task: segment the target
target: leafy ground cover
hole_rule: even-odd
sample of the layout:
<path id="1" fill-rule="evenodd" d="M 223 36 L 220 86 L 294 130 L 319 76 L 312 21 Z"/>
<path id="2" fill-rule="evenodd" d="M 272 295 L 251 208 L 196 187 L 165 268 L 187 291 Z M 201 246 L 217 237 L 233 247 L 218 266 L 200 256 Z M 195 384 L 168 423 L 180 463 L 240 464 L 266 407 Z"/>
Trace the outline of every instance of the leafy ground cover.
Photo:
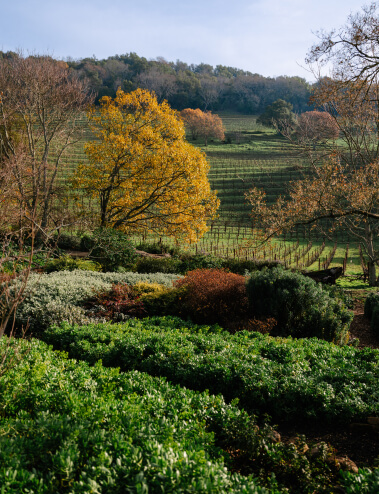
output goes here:
<path id="1" fill-rule="evenodd" d="M 231 335 L 216 327 L 196 326 L 171 317 L 142 320 L 130 320 L 123 324 L 92 324 L 80 327 L 64 324 L 50 328 L 42 337 L 57 349 L 67 351 L 71 357 L 85 360 L 92 364 L 101 359 L 106 366 L 118 366 L 124 371 L 135 369 L 154 375 L 166 376 L 170 381 L 198 390 L 207 389 L 216 394 L 221 393 L 228 402 L 237 398 L 242 407 L 252 413 L 263 414 L 267 413 L 279 422 L 346 424 L 354 420 L 364 420 L 371 415 L 379 415 L 379 351 L 370 349 L 361 350 L 351 347 L 341 347 L 315 339 L 298 340 L 275 338 L 257 333 L 241 332 Z"/>
<path id="2" fill-rule="evenodd" d="M 275 430 L 267 426 L 259 427 L 255 419 L 232 404 L 226 404 L 221 396 L 216 397 L 175 386 L 162 379 L 138 372 L 121 373 L 116 369 L 106 369 L 100 363 L 91 368 L 85 363 L 67 359 L 64 355 L 54 352 L 41 342 L 33 340 L 16 344 L 23 356 L 0 377 L 1 414 L 0 419 L 0 479 L 2 492 L 69 493 L 100 492 L 104 493 L 189 492 L 264 494 L 330 492 L 333 486 L 346 481 L 338 472 L 338 462 L 330 449 L 324 445 L 320 454 L 309 454 L 303 439 L 291 444 L 281 443 Z M 360 471 L 360 480 L 372 482 L 374 477 L 369 469 Z M 241 462 L 249 465 L 247 476 L 232 471 L 241 468 Z M 4 352 L 8 342 L 4 337 L 0 343 L 0 351 Z M 356 481 L 354 476 L 350 484 L 354 486 Z"/>

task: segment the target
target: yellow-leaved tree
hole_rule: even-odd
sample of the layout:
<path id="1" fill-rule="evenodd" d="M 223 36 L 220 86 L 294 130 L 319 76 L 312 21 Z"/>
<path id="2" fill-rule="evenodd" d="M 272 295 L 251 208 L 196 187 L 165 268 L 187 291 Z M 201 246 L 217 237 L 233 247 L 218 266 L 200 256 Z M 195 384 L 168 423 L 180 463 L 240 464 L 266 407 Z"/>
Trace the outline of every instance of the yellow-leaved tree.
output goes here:
<path id="1" fill-rule="evenodd" d="M 101 227 L 112 227 L 128 233 L 143 232 L 154 232 L 190 242 L 197 241 L 207 230 L 207 220 L 215 217 L 219 204 L 215 191 L 211 190 L 207 175 L 210 168 L 204 154 L 185 140 L 185 133 L 183 124 L 177 113 L 165 101 L 159 104 L 154 94 L 146 90 L 138 89 L 128 95 L 119 89 L 115 98 L 105 97 L 101 99 L 100 109 L 92 108 L 88 115 L 90 126 L 95 138 L 84 146 L 89 161 L 78 166 L 73 178 L 73 185 L 89 196 L 98 200 L 99 210 L 99 223 Z"/>

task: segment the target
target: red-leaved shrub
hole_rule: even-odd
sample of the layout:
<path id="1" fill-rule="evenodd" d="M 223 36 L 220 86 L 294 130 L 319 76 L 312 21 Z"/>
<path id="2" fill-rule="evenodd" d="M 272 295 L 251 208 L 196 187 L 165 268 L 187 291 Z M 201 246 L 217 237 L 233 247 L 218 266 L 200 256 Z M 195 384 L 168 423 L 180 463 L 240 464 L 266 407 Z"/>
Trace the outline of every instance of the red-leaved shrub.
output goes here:
<path id="1" fill-rule="evenodd" d="M 197 269 L 187 273 L 185 277 L 176 282 L 176 287 L 186 287 L 183 298 L 183 303 L 186 311 L 193 321 L 200 324 L 212 324 L 219 323 L 227 328 L 229 323 L 242 318 L 246 317 L 248 305 L 247 297 L 245 287 L 245 280 L 244 276 L 227 272 L 221 269 Z"/>
<path id="2" fill-rule="evenodd" d="M 88 300 L 85 306 L 93 316 L 113 320 L 118 320 L 122 319 L 126 316 L 133 317 L 142 317 L 147 315 L 142 302 L 138 297 L 134 298 L 131 287 L 126 284 L 119 283 L 121 284 L 113 284 L 110 291 L 97 291 L 92 298 Z"/>

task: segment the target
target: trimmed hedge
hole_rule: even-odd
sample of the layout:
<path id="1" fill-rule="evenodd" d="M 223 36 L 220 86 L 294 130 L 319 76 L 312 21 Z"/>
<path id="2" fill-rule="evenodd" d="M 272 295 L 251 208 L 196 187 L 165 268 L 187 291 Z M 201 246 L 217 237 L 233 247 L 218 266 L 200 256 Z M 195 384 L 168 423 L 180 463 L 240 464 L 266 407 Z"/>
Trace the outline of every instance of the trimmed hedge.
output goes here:
<path id="1" fill-rule="evenodd" d="M 0 400 L 2 407 L 0 426 L 0 490 L 9 494 L 32 492 L 38 494 L 99 492 L 113 494 L 131 492 L 233 493 L 262 494 L 330 492 L 330 487 L 338 482 L 338 473 L 329 462 L 301 453 L 302 443 L 287 445 L 277 441 L 277 433 L 269 426 L 258 427 L 255 419 L 232 404 L 226 404 L 222 398 L 196 392 L 170 384 L 161 378 L 155 378 L 139 372 L 121 373 L 116 369 L 106 369 L 99 363 L 92 368 L 83 362 L 77 362 L 52 351 L 43 343 L 33 340 L 16 344 L 23 349 L 23 356 L 0 377 Z M 244 477 L 229 470 L 239 468 L 242 463 L 251 475 Z M 0 342 L 0 355 L 8 343 L 5 337 Z"/>
<path id="2" fill-rule="evenodd" d="M 238 397 L 241 407 L 252 413 L 270 414 L 275 421 L 300 422 L 327 422 L 341 425 L 356 420 L 362 420 L 371 415 L 379 415 L 379 351 L 370 349 L 359 350 L 352 347 L 340 347 L 318 339 L 298 340 L 273 338 L 266 335 L 244 331 L 231 335 L 217 326 L 207 327 L 184 322 L 177 318 L 157 318 L 130 320 L 123 324 L 93 324 L 81 327 L 63 324 L 59 327 L 52 327 L 43 335 L 43 339 L 58 349 L 67 351 L 71 357 L 83 359 L 93 364 L 102 358 L 104 365 L 120 367 L 123 371 L 135 369 L 166 377 L 171 381 L 196 390 L 209 390 L 213 393 L 221 393 L 228 402 Z"/>
<path id="3" fill-rule="evenodd" d="M 86 364 L 63 359 L 52 352 L 42 343 L 34 341 L 29 345 L 30 351 L 19 364 L 0 379 L 0 393 L 2 408 L 0 427 L 0 483 L 2 492 L 10 493 L 31 492 L 44 494 L 98 492 L 108 493 L 141 492 L 239 492 L 261 494 L 270 492 L 257 486 L 253 479 L 230 473 L 225 467 L 221 450 L 216 446 L 214 429 L 219 431 L 220 444 L 229 435 L 227 427 L 236 428 L 250 422 L 250 437 L 256 436 L 258 441 L 268 441 L 267 437 L 260 438 L 253 420 L 234 407 L 225 404 L 222 399 L 192 392 L 136 372 L 121 375 L 117 370 L 105 369 L 100 365 L 90 369 Z"/>

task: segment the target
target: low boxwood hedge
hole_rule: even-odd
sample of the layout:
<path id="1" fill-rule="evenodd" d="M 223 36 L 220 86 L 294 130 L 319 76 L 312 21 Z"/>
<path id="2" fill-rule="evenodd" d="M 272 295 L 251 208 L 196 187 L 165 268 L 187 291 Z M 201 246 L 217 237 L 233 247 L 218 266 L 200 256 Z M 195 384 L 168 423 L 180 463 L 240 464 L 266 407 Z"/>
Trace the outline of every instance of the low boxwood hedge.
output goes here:
<path id="1" fill-rule="evenodd" d="M 227 401 L 238 398 L 241 406 L 252 413 L 269 414 L 277 421 L 298 422 L 327 422 L 341 425 L 373 415 L 379 414 L 379 351 L 367 348 L 361 350 L 351 347 L 342 347 L 316 339 L 285 339 L 244 331 L 231 335 L 217 326 L 209 327 L 186 323 L 177 318 L 157 318 L 130 320 L 123 324 L 92 324 L 81 327 L 64 324 L 50 328 L 42 337 L 57 349 L 67 351 L 71 357 L 85 360 L 93 364 L 101 359 L 106 366 L 117 366 L 124 370 L 138 369 L 153 375 L 165 376 L 171 381 L 198 390 L 208 389 L 213 393 L 221 393 Z"/>
<path id="2" fill-rule="evenodd" d="M 41 342 L 32 340 L 28 342 L 11 343 L 7 361 L 12 363 L 0 377 L 0 480 L 1 492 L 9 493 L 32 492 L 36 494 L 103 492 L 111 494 L 152 492 L 277 494 L 284 493 L 310 494 L 314 492 L 331 492 L 331 487 L 338 482 L 338 473 L 331 462 L 305 454 L 295 444 L 286 444 L 278 440 L 274 430 L 268 426 L 259 427 L 255 419 L 232 404 L 226 404 L 222 397 L 192 391 L 136 371 L 121 373 L 116 369 L 106 369 L 99 362 L 92 368 L 85 363 L 67 359 L 62 353 L 54 352 Z M 0 353 L 4 354 L 8 341 L 4 337 L 0 342 Z M 247 477 L 230 471 L 240 469 L 243 464 Z M 12 361 L 15 348 L 19 351 L 17 359 Z"/>

